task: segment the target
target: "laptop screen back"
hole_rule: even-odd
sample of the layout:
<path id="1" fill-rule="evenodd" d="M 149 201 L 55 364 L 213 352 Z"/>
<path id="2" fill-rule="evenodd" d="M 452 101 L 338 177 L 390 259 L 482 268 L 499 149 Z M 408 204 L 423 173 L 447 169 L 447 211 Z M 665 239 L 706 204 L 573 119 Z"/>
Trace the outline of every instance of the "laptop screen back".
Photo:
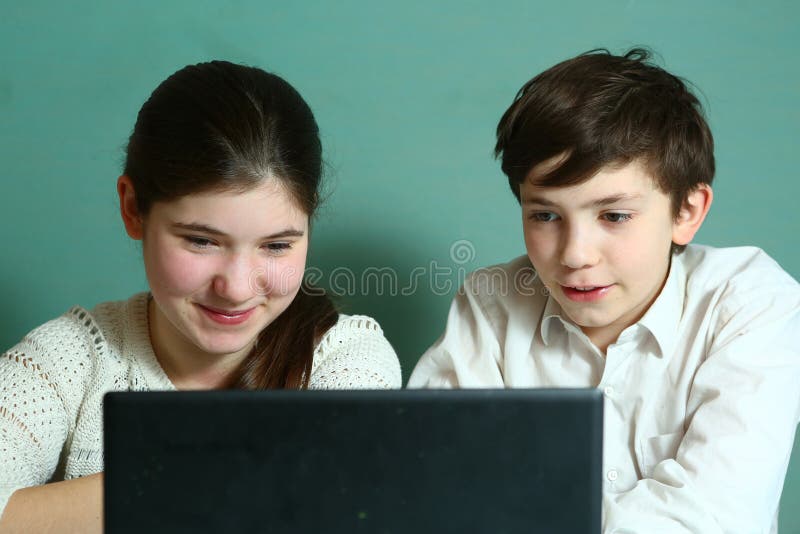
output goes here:
<path id="1" fill-rule="evenodd" d="M 602 434 L 602 396 L 597 390 L 537 390 L 288 391 L 142 392 L 110 393 L 105 397 L 105 524 L 107 533 L 141 532 L 394 533 L 484 532 L 489 533 L 555 532 L 600 533 Z"/>

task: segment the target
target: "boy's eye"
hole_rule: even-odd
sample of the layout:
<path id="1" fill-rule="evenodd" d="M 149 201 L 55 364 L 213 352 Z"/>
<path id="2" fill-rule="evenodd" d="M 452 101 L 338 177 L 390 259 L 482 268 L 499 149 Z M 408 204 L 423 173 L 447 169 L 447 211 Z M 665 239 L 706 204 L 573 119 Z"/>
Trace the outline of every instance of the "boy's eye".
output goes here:
<path id="1" fill-rule="evenodd" d="M 551 212 L 534 212 L 529 216 L 530 220 L 537 222 L 551 222 L 557 219 L 557 215 Z"/>
<path id="2" fill-rule="evenodd" d="M 621 223 L 629 220 L 633 217 L 631 215 L 626 213 L 611 212 L 603 214 L 603 218 L 607 221 L 613 223 Z"/>

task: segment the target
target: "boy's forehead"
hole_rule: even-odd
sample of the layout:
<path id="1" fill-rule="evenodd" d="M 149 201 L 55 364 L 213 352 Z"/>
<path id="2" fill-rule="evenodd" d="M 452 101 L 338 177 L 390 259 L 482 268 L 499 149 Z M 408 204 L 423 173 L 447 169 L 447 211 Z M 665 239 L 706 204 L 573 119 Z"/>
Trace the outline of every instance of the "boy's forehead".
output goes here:
<path id="1" fill-rule="evenodd" d="M 600 198 L 625 197 L 629 198 L 643 196 L 656 192 L 661 193 L 657 182 L 644 163 L 638 160 L 620 164 L 611 164 L 601 167 L 597 172 L 581 182 L 562 185 L 554 184 L 543 185 L 542 182 L 547 180 L 549 173 L 553 172 L 563 161 L 563 156 L 559 155 L 560 159 L 552 158 L 533 167 L 521 185 L 520 191 L 523 203 L 535 196 L 536 200 L 553 196 L 562 197 L 566 199 L 589 196 Z"/>

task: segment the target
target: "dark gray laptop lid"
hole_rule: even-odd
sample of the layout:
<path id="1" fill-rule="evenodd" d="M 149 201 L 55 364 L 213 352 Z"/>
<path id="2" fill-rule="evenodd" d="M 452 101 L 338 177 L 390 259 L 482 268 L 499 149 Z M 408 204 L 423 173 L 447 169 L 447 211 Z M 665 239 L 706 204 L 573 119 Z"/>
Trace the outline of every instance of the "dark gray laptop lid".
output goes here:
<path id="1" fill-rule="evenodd" d="M 600 533 L 602 437 L 602 395 L 594 389 L 501 390 L 132 392 L 108 394 L 105 398 L 105 521 L 107 533 L 139 532 L 402 533 L 484 532 L 489 533 L 555 532 Z"/>

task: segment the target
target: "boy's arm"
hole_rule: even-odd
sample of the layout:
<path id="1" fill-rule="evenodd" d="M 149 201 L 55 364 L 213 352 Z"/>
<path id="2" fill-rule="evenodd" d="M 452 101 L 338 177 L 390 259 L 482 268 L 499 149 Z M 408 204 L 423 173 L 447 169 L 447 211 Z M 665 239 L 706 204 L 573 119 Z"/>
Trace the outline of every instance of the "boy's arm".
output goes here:
<path id="1" fill-rule="evenodd" d="M 650 478 L 640 480 L 632 490 L 619 494 L 607 493 L 604 497 L 604 532 L 768 532 L 777 510 L 800 411 L 800 297 L 796 283 L 771 290 L 763 286 L 757 290 L 741 292 L 732 287 L 723 301 L 707 358 L 697 371 L 688 401 L 686 433 L 674 459 L 667 459 L 656 465 Z"/>
<path id="2" fill-rule="evenodd" d="M 479 302 L 480 296 L 467 289 L 475 287 L 470 276 L 456 295 L 451 305 L 444 334 L 421 357 L 410 376 L 408 384 L 408 388 L 431 388 L 504 387 L 503 377 L 499 366 L 500 350 L 496 335 Z"/>
<path id="3" fill-rule="evenodd" d="M 45 534 L 53 534 L 78 532 L 90 534 L 102 532 L 102 473 L 80 478 L 17 490 L 10 498 L 0 518 L 0 534 L 9 534 L 35 532 Z"/>

